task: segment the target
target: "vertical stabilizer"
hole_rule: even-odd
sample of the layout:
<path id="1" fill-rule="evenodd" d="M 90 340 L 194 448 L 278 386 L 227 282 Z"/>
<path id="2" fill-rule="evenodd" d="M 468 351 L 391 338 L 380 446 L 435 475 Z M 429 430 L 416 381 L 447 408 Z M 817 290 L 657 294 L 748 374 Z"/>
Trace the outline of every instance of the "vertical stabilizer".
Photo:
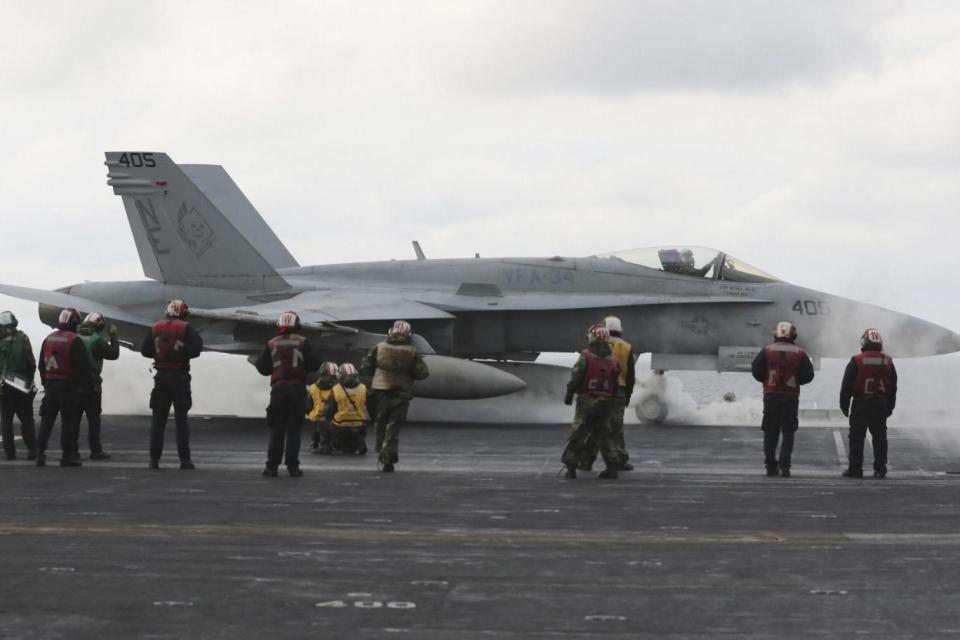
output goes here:
<path id="1" fill-rule="evenodd" d="M 108 184 L 122 198 L 144 271 L 145 275 L 166 283 L 260 291 L 281 289 L 289 286 L 277 273 L 275 267 L 199 187 L 166 154 L 150 152 L 107 152 Z M 257 214 L 260 224 L 265 225 Z"/>

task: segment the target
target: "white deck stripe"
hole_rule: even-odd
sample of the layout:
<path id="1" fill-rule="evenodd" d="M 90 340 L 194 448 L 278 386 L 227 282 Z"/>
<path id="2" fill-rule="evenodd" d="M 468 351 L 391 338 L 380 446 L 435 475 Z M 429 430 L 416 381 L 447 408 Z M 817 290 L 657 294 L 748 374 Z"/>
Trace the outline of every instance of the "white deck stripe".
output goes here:
<path id="1" fill-rule="evenodd" d="M 843 437 L 840 431 L 834 431 L 833 434 L 839 463 L 842 467 L 848 464 L 848 457 L 846 451 Z"/>

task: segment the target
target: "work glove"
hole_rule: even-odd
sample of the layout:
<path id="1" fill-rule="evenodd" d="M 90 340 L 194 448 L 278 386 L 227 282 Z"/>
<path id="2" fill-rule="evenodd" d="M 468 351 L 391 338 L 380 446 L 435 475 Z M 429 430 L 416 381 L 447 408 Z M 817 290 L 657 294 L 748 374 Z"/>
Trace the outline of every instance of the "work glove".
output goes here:
<path id="1" fill-rule="evenodd" d="M 573 394 L 569 392 L 567 392 L 564 399 L 564 404 L 567 405 L 572 405 L 573 403 Z"/>
<path id="2" fill-rule="evenodd" d="M 112 338 L 116 337 L 119 333 L 119 329 L 116 325 L 112 324 L 109 327 L 108 332 L 111 337 Z"/>
<path id="3" fill-rule="evenodd" d="M 841 407 L 841 411 L 842 413 L 845 417 L 849 417 L 849 409 L 846 407 Z"/>

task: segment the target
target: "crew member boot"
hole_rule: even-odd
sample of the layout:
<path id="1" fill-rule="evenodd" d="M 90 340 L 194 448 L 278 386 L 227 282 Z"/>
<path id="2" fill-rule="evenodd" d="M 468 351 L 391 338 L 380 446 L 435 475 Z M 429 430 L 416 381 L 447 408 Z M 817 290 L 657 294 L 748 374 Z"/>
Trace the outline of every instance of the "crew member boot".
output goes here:
<path id="1" fill-rule="evenodd" d="M 770 477 L 774 477 L 778 475 L 778 469 L 777 465 L 766 465 L 766 476 Z"/>
<path id="2" fill-rule="evenodd" d="M 577 475 L 577 466 L 572 464 L 566 464 L 566 470 L 564 474 L 564 478 L 569 479 L 576 479 Z"/>
<path id="3" fill-rule="evenodd" d="M 857 479 L 863 479 L 863 474 L 862 469 L 853 468 L 851 467 L 846 470 L 842 473 L 842 477 Z"/>
<path id="4" fill-rule="evenodd" d="M 618 473 L 616 467 L 609 466 L 597 475 L 598 479 L 617 479 Z"/>

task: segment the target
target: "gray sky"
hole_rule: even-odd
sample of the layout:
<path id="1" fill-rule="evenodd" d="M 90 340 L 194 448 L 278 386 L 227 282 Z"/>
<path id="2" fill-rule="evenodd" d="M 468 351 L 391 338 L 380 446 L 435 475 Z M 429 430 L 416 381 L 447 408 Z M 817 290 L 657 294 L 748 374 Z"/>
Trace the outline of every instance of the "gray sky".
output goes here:
<path id="1" fill-rule="evenodd" d="M 88 280 L 143 278 L 120 201 L 105 184 L 104 150 L 164 150 L 177 162 L 222 164 L 302 264 L 413 257 L 408 240 L 418 238 L 430 257 L 581 254 L 681 242 L 720 248 L 788 281 L 906 311 L 960 331 L 954 274 L 960 264 L 954 239 L 960 190 L 960 6 L 952 2 L 687 1 L 289 2 L 57 2 L 0 0 L 0 209 L 3 282 L 48 288 Z M 2 305 L 35 318 L 35 306 L 4 299 Z"/>

